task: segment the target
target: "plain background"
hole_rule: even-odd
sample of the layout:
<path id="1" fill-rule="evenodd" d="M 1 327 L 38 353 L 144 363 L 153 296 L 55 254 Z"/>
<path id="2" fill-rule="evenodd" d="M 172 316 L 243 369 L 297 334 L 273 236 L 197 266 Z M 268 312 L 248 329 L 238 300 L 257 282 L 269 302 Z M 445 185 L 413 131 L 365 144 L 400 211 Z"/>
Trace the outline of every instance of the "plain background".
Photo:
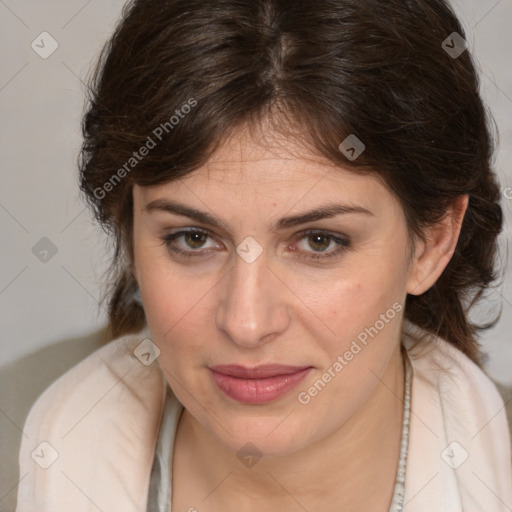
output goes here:
<path id="1" fill-rule="evenodd" d="M 80 123 L 84 105 L 84 85 L 91 65 L 119 17 L 124 0 L 48 0 L 0 0 L 0 43 L 2 62 L 0 69 L 1 162 L 0 213 L 0 337 L 0 387 L 0 416 L 2 472 L 0 476 L 0 510 L 12 510 L 18 481 L 16 459 L 23 422 L 29 407 L 47 385 L 104 341 L 106 313 L 98 304 L 103 278 L 110 252 L 107 240 L 78 196 L 77 157 L 81 142 Z M 502 188 L 508 198 L 504 198 L 505 228 L 500 238 L 503 267 L 506 261 L 505 247 L 510 246 L 512 207 L 512 68 L 510 61 L 512 46 L 512 0 L 458 0 L 453 4 L 465 27 L 467 39 L 480 71 L 483 97 L 492 112 L 500 134 L 496 165 Z M 483 334 L 483 347 L 489 357 L 485 368 L 496 381 L 512 387 L 512 273 L 507 271 L 502 284 L 474 314 L 477 319 L 490 319 L 502 307 L 502 318 L 495 328 Z M 44 59 L 31 47 L 44 39 L 46 52 L 51 48 L 51 37 L 59 47 Z"/>

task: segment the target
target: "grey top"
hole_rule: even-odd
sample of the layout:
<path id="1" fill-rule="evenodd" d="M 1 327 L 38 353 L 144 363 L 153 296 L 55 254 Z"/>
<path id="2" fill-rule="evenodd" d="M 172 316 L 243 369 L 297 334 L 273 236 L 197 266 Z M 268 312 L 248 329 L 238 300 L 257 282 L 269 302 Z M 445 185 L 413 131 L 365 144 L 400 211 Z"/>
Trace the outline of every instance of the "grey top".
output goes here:
<path id="1" fill-rule="evenodd" d="M 178 423 L 184 407 L 177 399 L 167 385 L 166 400 L 155 451 L 155 456 L 151 474 L 148 498 L 147 512 L 171 512 L 172 482 L 172 462 L 174 441 Z M 411 365 L 408 359 L 407 353 L 404 349 L 405 380 L 404 409 L 400 453 L 393 496 L 389 512 L 402 512 L 403 507 L 406 466 L 409 432 L 411 385 Z"/>

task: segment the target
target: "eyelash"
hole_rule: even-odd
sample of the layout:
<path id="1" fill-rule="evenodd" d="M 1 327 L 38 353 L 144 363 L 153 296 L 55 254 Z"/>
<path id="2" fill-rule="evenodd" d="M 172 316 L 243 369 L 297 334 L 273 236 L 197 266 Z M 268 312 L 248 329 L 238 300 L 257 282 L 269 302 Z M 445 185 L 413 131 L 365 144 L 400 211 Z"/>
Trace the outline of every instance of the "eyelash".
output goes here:
<path id="1" fill-rule="evenodd" d="M 311 235 L 320 235 L 328 238 L 336 243 L 338 247 L 334 251 L 327 253 L 323 252 L 306 256 L 304 258 L 311 260 L 326 260 L 340 255 L 347 250 L 351 248 L 351 242 L 349 238 L 340 238 L 328 232 L 320 230 L 309 230 L 300 234 L 299 241 Z M 208 232 L 195 228 L 187 230 L 183 230 L 160 237 L 162 243 L 166 245 L 167 249 L 173 253 L 178 254 L 187 258 L 200 257 L 202 256 L 201 250 L 196 250 L 186 251 L 171 245 L 174 240 L 188 233 L 205 235 L 211 238 Z"/>

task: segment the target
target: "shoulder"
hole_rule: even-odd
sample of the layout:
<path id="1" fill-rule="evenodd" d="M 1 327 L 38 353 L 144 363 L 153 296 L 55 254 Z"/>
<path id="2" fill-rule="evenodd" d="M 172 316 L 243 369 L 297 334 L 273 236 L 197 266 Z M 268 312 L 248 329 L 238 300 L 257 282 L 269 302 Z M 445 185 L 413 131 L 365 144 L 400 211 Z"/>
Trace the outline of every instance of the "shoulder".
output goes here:
<path id="1" fill-rule="evenodd" d="M 98 349 L 64 374 L 43 392 L 32 407 L 25 422 L 19 460 L 21 480 L 18 492 L 18 511 L 60 509 L 65 503 L 75 510 L 82 510 L 79 489 L 89 488 L 89 495 L 96 495 L 106 509 L 111 509 L 110 496 L 117 499 L 122 495 L 131 504 L 143 500 L 145 495 L 144 484 L 149 474 L 165 396 L 166 382 L 152 348 L 147 327 L 138 333 L 123 336 Z M 97 478 L 97 471 L 102 473 L 102 479 Z M 77 484 L 70 487 L 70 478 Z M 84 511 L 88 505 L 83 502 Z"/>
<path id="2" fill-rule="evenodd" d="M 463 394 L 471 394 L 472 400 L 480 400 L 485 403 L 497 407 L 503 407 L 504 403 L 494 383 L 488 375 L 467 356 L 453 345 L 439 336 L 428 335 L 416 344 L 410 337 L 406 335 L 405 342 L 409 357 L 414 367 L 417 379 L 422 380 L 426 385 L 440 389 L 445 393 L 446 398 L 452 394 L 459 398 Z"/>
<path id="3" fill-rule="evenodd" d="M 147 399 L 155 389 L 153 385 L 161 382 L 163 378 L 159 367 L 150 353 L 152 346 L 148 329 L 146 328 L 137 333 L 125 335 L 111 341 L 88 356 L 57 379 L 41 394 L 32 407 L 26 421 L 27 428 L 42 426 L 41 419 L 45 417 L 56 421 L 62 419 L 61 428 L 74 426 L 68 423 L 75 412 L 82 411 L 86 405 L 102 408 L 100 403 L 108 397 L 115 396 L 121 399 L 119 406 L 130 407 L 143 398 Z"/>
<path id="4" fill-rule="evenodd" d="M 503 400 L 489 376 L 463 353 L 444 339 L 427 334 L 419 343 L 406 335 L 404 342 L 413 369 L 409 457 L 408 465 L 410 470 L 407 491 L 418 511 L 439 507 L 444 510 L 476 510 L 501 511 L 504 503 L 512 507 L 512 460 L 509 427 Z M 429 494 L 419 492 L 428 483 Z"/>

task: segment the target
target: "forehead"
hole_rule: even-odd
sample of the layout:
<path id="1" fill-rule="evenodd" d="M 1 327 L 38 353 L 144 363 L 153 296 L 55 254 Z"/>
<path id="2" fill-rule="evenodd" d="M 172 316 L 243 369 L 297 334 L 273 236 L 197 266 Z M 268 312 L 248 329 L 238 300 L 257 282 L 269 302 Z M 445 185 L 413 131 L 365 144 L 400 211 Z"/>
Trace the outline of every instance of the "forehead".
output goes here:
<path id="1" fill-rule="evenodd" d="M 315 177 L 319 174 L 324 175 L 336 167 L 333 163 L 309 150 L 294 137 L 284 135 L 274 130 L 264 131 L 264 128 L 256 134 L 247 128 L 243 128 L 233 133 L 221 144 L 217 150 L 202 167 L 196 170 L 196 174 L 201 173 L 208 177 L 228 182 L 232 180 L 239 182 L 240 180 L 263 181 L 275 179 L 301 180 L 307 177 Z"/>
<path id="2" fill-rule="evenodd" d="M 255 135 L 254 130 L 241 129 L 233 132 L 218 148 L 205 164 L 177 180 L 153 187 L 137 187 L 143 202 L 149 202 L 162 197 L 184 198 L 191 199 L 195 204 L 199 201 L 218 210 L 236 208 L 238 203 L 248 207 L 263 208 L 280 204 L 299 210 L 329 202 L 342 201 L 360 204 L 376 213 L 388 207 L 397 208 L 397 203 L 378 176 L 369 174 L 364 175 L 334 163 L 308 149 L 296 138 L 280 134 L 272 130 Z"/>
<path id="3" fill-rule="evenodd" d="M 291 184 L 296 183 L 300 184 L 307 180 L 327 179 L 341 184 L 355 181 L 367 184 L 381 181 L 375 176 L 365 175 L 336 164 L 308 148 L 296 137 L 284 134 L 264 125 L 260 130 L 245 126 L 231 133 L 210 157 L 206 163 L 182 178 L 184 181 L 197 182 L 205 180 L 224 185 L 245 185 L 270 184 L 278 182 Z"/>

